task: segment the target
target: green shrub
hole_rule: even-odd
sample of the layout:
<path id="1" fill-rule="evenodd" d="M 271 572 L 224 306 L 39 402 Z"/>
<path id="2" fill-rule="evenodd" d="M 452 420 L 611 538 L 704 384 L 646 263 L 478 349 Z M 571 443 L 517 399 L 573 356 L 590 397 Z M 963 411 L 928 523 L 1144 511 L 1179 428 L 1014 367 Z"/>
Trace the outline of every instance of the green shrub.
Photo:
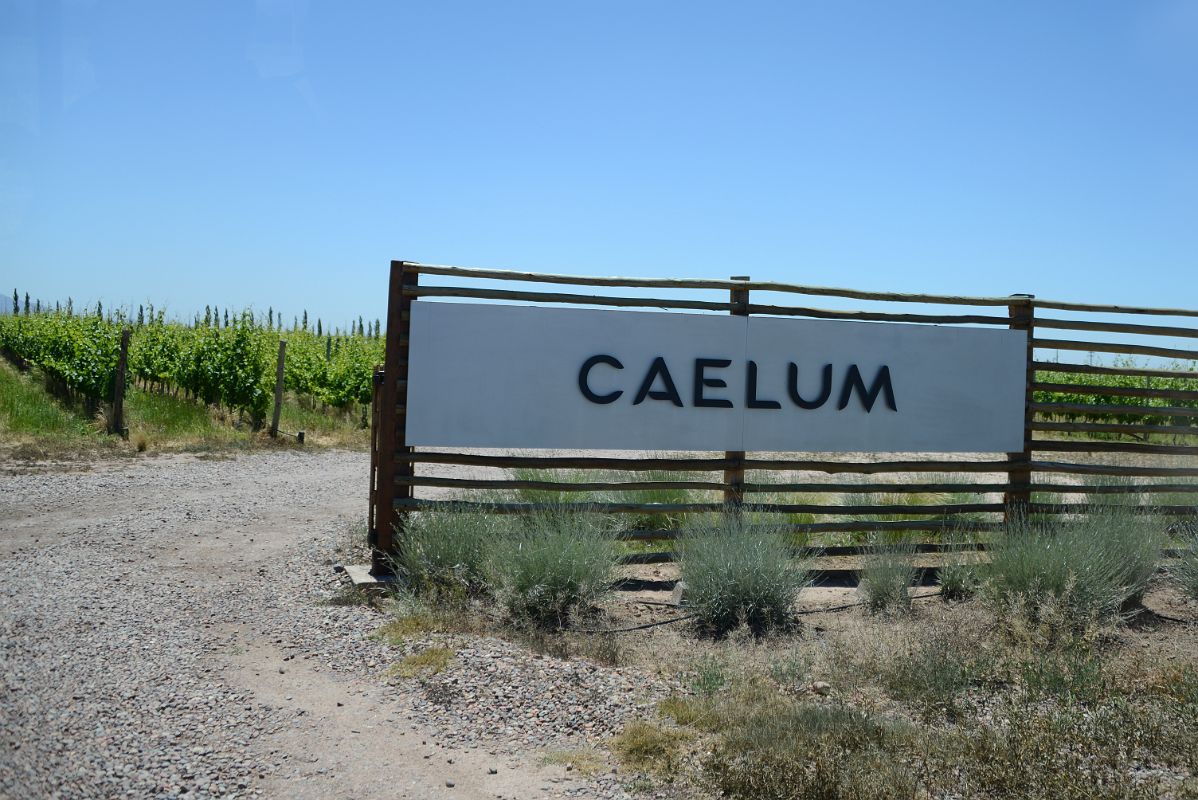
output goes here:
<path id="1" fill-rule="evenodd" d="M 1157 518 L 1139 514 L 1121 504 L 1111 503 L 1079 520 L 1014 520 L 992 550 L 988 572 L 991 597 L 1003 611 L 1020 608 L 1034 617 L 1040 604 L 1048 599 L 1068 611 L 1078 625 L 1111 618 L 1140 600 L 1155 569 L 1164 539 L 1164 527 Z"/>
<path id="2" fill-rule="evenodd" d="M 710 520 L 699 521 L 688 527 L 679 543 L 681 574 L 686 586 L 686 600 L 696 614 L 699 627 L 715 635 L 721 635 L 744 623 L 757 635 L 772 627 L 784 625 L 791 620 L 791 610 L 799 591 L 808 581 L 808 567 L 793 560 L 784 528 L 751 522 L 736 514 L 725 514 Z"/>
<path id="3" fill-rule="evenodd" d="M 498 595 L 514 621 L 542 627 L 563 627 L 572 613 L 594 602 L 609 589 L 612 573 L 617 562 L 617 551 L 603 520 L 592 514 L 579 514 L 560 511 L 531 515 L 488 550 L 487 573 L 493 581 Z"/>
<path id="4" fill-rule="evenodd" d="M 709 778 L 724 796 L 746 800 L 865 798 L 907 798 L 918 796 L 919 782 L 915 771 L 904 765 L 902 756 L 914 750 L 917 733 L 911 726 L 876 717 L 842 706 L 770 703 L 729 719 L 731 725 L 704 765 Z"/>
<path id="5" fill-rule="evenodd" d="M 1182 550 L 1178 560 L 1170 566 L 1169 572 L 1181 591 L 1190 599 L 1198 600 L 1198 522 L 1190 521 L 1186 523 L 1180 523 L 1174 526 L 1173 532 L 1181 537 Z"/>
<path id="6" fill-rule="evenodd" d="M 859 572 L 858 590 L 869 612 L 904 613 L 910 609 L 911 601 L 909 590 L 919 579 L 919 571 L 914 565 L 915 545 L 900 538 L 879 537 L 875 535 L 870 538 L 863 568 Z"/>
<path id="7" fill-rule="evenodd" d="M 937 577 L 941 598 L 946 601 L 969 599 L 976 593 L 981 584 L 977 564 L 966 560 L 972 556 L 973 548 L 963 535 L 951 535 L 946 540 L 943 550 L 947 560 L 937 571 Z"/>
<path id="8" fill-rule="evenodd" d="M 478 594 L 486 589 L 485 559 L 487 551 L 502 534 L 502 523 L 497 516 L 483 512 L 447 510 L 424 512 L 410 517 L 400 537 L 400 547 L 396 564 L 398 573 L 407 579 L 414 590 L 426 596 L 435 595 L 443 599 Z"/>

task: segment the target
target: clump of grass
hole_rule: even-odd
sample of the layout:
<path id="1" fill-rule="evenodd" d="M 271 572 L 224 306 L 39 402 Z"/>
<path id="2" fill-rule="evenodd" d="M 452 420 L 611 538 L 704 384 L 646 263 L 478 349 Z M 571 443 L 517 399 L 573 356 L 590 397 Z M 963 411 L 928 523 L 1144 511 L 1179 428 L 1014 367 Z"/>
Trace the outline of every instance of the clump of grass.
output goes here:
<path id="1" fill-rule="evenodd" d="M 1034 618 L 1043 602 L 1049 600 L 1062 607 L 1081 626 L 1114 617 L 1140 600 L 1155 569 L 1165 534 L 1160 521 L 1113 503 L 1076 520 L 1014 520 L 992 550 L 988 572 L 991 600 L 1004 612 L 1019 608 Z"/>
<path id="2" fill-rule="evenodd" d="M 690 688 L 697 694 L 704 697 L 711 696 L 725 687 L 729 681 L 726 666 L 723 661 L 713 655 L 707 654 L 696 661 L 689 680 Z"/>
<path id="3" fill-rule="evenodd" d="M 499 598 L 515 623 L 545 628 L 564 627 L 571 615 L 595 602 L 610 589 L 611 576 L 617 561 L 616 549 L 603 520 L 591 515 L 559 511 L 536 514 L 527 518 L 522 527 L 513 530 L 488 551 L 487 572 L 493 581 Z"/>
<path id="4" fill-rule="evenodd" d="M 977 564 L 968 559 L 972 554 L 973 550 L 968 539 L 962 534 L 954 534 L 946 537 L 944 551 L 948 560 L 938 568 L 937 577 L 941 599 L 946 601 L 965 600 L 975 595 L 981 585 Z"/>
<path id="5" fill-rule="evenodd" d="M 565 767 L 568 771 L 573 771 L 584 777 L 594 777 L 605 771 L 607 763 L 602 754 L 594 750 L 585 749 L 577 750 L 563 750 L 549 752 L 542 756 L 541 762 L 546 765 L 556 765 Z"/>
<path id="6" fill-rule="evenodd" d="M 916 751 L 918 735 L 911 726 L 840 706 L 827 706 L 804 703 L 766 703 L 728 716 L 729 728 L 704 765 L 709 779 L 724 796 L 756 800 L 764 798 L 892 798 L 917 796 L 918 778 L 903 762 Z"/>
<path id="7" fill-rule="evenodd" d="M 858 592 L 861 596 L 868 611 L 872 613 L 904 614 L 911 609 L 911 596 L 909 590 L 919 579 L 919 570 L 914 566 L 915 544 L 900 538 L 873 535 L 868 541 L 864 564 L 859 573 Z"/>
<path id="8" fill-rule="evenodd" d="M 1181 551 L 1177 560 L 1169 566 L 1170 575 L 1184 595 L 1193 600 L 1198 600 L 1198 522 L 1189 522 L 1188 527 L 1181 524 L 1175 525 L 1173 529 L 1175 534 L 1180 537 Z"/>
<path id="9" fill-rule="evenodd" d="M 798 592 L 809 581 L 807 564 L 794 561 L 784 528 L 751 522 L 736 514 L 725 514 L 689 527 L 679 543 L 681 574 L 686 586 L 686 601 L 696 614 L 700 629 L 717 636 L 725 634 L 744 622 L 756 636 L 774 628 L 786 626 L 792 619 L 791 611 Z"/>
<path id="10" fill-rule="evenodd" d="M 609 492 L 604 501 L 620 503 L 649 503 L 665 505 L 682 505 L 702 502 L 704 494 L 691 489 L 665 486 L 648 489 L 620 490 Z M 684 512 L 672 512 L 661 514 L 638 514 L 627 517 L 629 528 L 636 530 L 664 529 L 678 529 L 683 527 L 692 516 Z M 687 472 L 661 470 L 637 473 L 636 481 L 643 482 L 675 483 L 691 481 L 695 478 Z M 603 479 L 609 481 L 629 481 L 628 473 L 614 472 L 604 474 Z"/>
<path id="11" fill-rule="evenodd" d="M 410 518 L 405 526 L 396 565 L 398 571 L 418 593 L 450 601 L 480 594 L 486 589 L 485 567 L 488 551 L 502 532 L 497 515 L 465 509 L 423 512 Z"/>
<path id="12" fill-rule="evenodd" d="M 388 673 L 398 677 L 408 679 L 420 677 L 429 677 L 439 673 L 445 669 L 455 654 L 454 650 L 444 647 L 434 646 L 408 656 L 398 662 L 388 669 Z"/>
<path id="13" fill-rule="evenodd" d="M 623 731 L 611 740 L 610 745 L 613 752 L 627 768 L 667 779 L 674 777 L 680 764 L 682 745 L 689 737 L 681 731 L 667 729 L 653 722 L 635 721 L 626 726 Z"/>

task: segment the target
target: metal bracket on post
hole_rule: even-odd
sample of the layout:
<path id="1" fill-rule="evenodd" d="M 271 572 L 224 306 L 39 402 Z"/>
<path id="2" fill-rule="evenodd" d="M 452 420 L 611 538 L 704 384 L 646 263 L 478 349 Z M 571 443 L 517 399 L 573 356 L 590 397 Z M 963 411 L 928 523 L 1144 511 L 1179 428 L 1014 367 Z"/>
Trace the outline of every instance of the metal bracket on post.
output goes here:
<path id="1" fill-rule="evenodd" d="M 1008 489 L 1004 495 L 1004 522 L 1009 524 L 1015 519 L 1026 517 L 1031 502 L 1032 418 L 1032 385 L 1035 379 L 1033 338 L 1035 325 L 1033 295 L 1029 294 L 1010 295 L 1012 302 L 1008 305 L 1009 329 L 1027 332 L 1024 383 L 1024 409 L 1023 448 L 1021 452 L 1008 453 Z"/>

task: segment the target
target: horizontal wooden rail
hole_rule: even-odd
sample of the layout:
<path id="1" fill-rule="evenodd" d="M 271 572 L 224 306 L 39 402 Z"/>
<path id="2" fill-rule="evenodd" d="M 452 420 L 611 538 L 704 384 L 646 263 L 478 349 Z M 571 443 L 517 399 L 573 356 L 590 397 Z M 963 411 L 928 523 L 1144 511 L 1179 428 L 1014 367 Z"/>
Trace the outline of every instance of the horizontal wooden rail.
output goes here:
<path id="1" fill-rule="evenodd" d="M 1046 339 L 1034 338 L 1032 344 L 1034 348 L 1074 351 L 1095 352 L 1166 357 L 1184 360 L 1198 360 L 1198 350 L 1189 350 L 1142 345 L 1136 345 L 1106 342 L 1088 342 L 1069 340 Z"/>
<path id="2" fill-rule="evenodd" d="M 1032 503 L 1029 507 L 1029 513 L 1036 514 L 1090 514 L 1106 512 L 1115 510 L 1149 516 L 1198 516 L 1198 506 L 1188 505 L 1117 505 L 1086 503 L 1055 504 L 1049 503 Z"/>
<path id="3" fill-rule="evenodd" d="M 1097 385 L 1036 381 L 1031 384 L 1032 390 L 1045 392 L 1153 398 L 1187 401 L 1198 403 L 1198 391 L 1162 388 Z"/>
<path id="4" fill-rule="evenodd" d="M 1164 370 L 1128 367 L 1117 367 L 1086 364 L 1075 364 L 1060 362 L 1050 362 L 1036 361 L 1032 363 L 1033 369 L 1039 372 L 1046 372 L 1080 374 L 1092 374 L 1134 377 L 1156 377 L 1168 379 L 1180 378 L 1193 380 L 1198 384 L 1198 370 Z"/>
<path id="5" fill-rule="evenodd" d="M 1032 472 L 1045 472 L 1066 474 L 1120 476 L 1125 477 L 1198 477 L 1198 467 L 1152 467 L 1100 464 L 1082 464 L 1034 460 L 1029 463 L 1029 467 Z"/>
<path id="6" fill-rule="evenodd" d="M 1198 317 L 1198 310 L 1173 308 L 1157 308 L 1114 305 L 1088 304 L 1044 299 L 1034 299 L 1029 302 L 1036 308 L 1103 313 L 1165 316 L 1188 317 Z"/>
<path id="7" fill-rule="evenodd" d="M 1036 420 L 1031 423 L 1032 431 L 1079 433 L 1106 433 L 1133 436 L 1162 435 L 1198 436 L 1198 425 L 1189 426 L 1147 425 L 1108 423 L 1050 422 Z"/>
<path id="8" fill-rule="evenodd" d="M 1198 338 L 1198 329 L 1173 326 L 1160 326 L 1123 323 L 1100 322 L 1084 320 L 1035 317 L 1035 328 L 1041 328 L 1109 332 L 1129 334 L 1187 338 Z"/>
<path id="9" fill-rule="evenodd" d="M 1097 416 L 1128 415 L 1135 416 L 1170 417 L 1192 418 L 1198 416 L 1198 409 L 1192 408 L 1172 406 L 1123 405 L 1109 404 L 1055 403 L 1036 403 L 1030 405 L 1033 412 L 1051 416 L 1057 416 L 1072 413 L 1087 414 Z"/>
<path id="10" fill-rule="evenodd" d="M 473 268 L 443 265 L 410 264 L 409 269 L 421 273 L 454 277 L 572 285 L 637 288 L 704 289 L 727 291 L 735 288 L 876 301 L 953 305 L 1006 307 L 1011 303 L 1011 297 L 958 296 L 917 293 L 873 292 L 834 287 L 827 287 L 765 281 L 739 281 L 719 280 L 582 276 L 484 268 Z M 1128 306 L 1085 304 L 1044 299 L 1029 299 L 1028 303 L 1034 307 L 1063 310 L 1187 317 L 1198 317 L 1198 311 L 1185 309 L 1133 307 Z"/>
<path id="11" fill-rule="evenodd" d="M 1031 492 L 1065 494 L 1093 494 L 1097 495 L 1116 494 L 1192 493 L 1198 493 L 1198 483 L 1192 484 L 1096 484 L 1092 485 L 1078 484 L 1032 484 Z"/>
<path id="12" fill-rule="evenodd" d="M 536 456 L 507 456 L 454 453 L 412 452 L 396 454 L 396 461 L 403 462 L 479 466 L 503 468 L 574 469 L 595 469 L 621 471 L 657 471 L 666 470 L 708 472 L 722 471 L 732 465 L 732 461 L 721 458 L 635 458 Z M 1009 464 L 1004 460 L 982 461 L 929 460 L 880 461 L 876 462 L 766 459 L 747 459 L 743 462 L 745 470 L 873 474 L 913 472 L 954 473 L 1007 473 Z"/>
<path id="13" fill-rule="evenodd" d="M 746 289 L 756 291 L 769 291 L 881 301 L 980 306 L 1007 306 L 1011 299 L 1004 297 L 975 297 L 886 292 L 870 292 L 834 287 L 823 287 L 767 281 L 731 281 L 727 280 L 612 277 L 597 277 L 434 265 L 414 264 L 411 268 L 422 273 L 455 277 L 573 285 L 633 288 L 709 289 L 717 290 Z"/>
<path id="14" fill-rule="evenodd" d="M 1031 445 L 1032 451 L 1053 452 L 1076 452 L 1123 453 L 1189 456 L 1198 455 L 1198 446 L 1163 445 L 1122 442 L 1096 441 L 1052 441 L 1032 440 Z"/>
<path id="15" fill-rule="evenodd" d="M 397 476 L 396 484 L 442 488 L 504 490 L 521 489 L 536 491 L 567 492 L 642 491 L 665 490 L 723 491 L 727 485 L 721 482 L 681 481 L 593 481 L 584 482 L 507 479 L 469 479 L 432 476 Z M 881 484 L 859 483 L 747 483 L 742 487 L 745 493 L 834 494 L 894 494 L 915 493 L 938 494 L 978 494 L 1007 492 L 1013 488 L 1009 483 L 889 483 Z"/>
<path id="16" fill-rule="evenodd" d="M 428 287 L 423 286 L 404 289 L 404 295 L 416 298 L 423 297 L 454 297 L 514 301 L 649 308 L 681 309 L 715 311 L 727 313 L 731 307 L 730 302 L 646 298 L 535 292 L 459 287 Z"/>
<path id="17" fill-rule="evenodd" d="M 748 313 L 752 315 L 796 316 L 824 319 L 858 321 L 875 321 L 934 324 L 984 324 L 1009 326 L 1009 318 L 983 315 L 940 315 L 828 310 L 811 308 L 772 305 L 748 304 Z"/>
<path id="18" fill-rule="evenodd" d="M 863 520 L 805 523 L 787 523 L 779 526 L 786 531 L 807 534 L 832 533 L 905 532 L 940 532 L 947 531 L 990 532 L 1002 530 L 1002 522 L 967 519 L 879 520 L 869 521 Z M 628 541 L 654 541 L 675 539 L 680 535 L 677 529 L 625 530 L 616 537 Z"/>
<path id="19" fill-rule="evenodd" d="M 496 514 L 555 513 L 583 512 L 588 513 L 684 514 L 699 513 L 719 513 L 728 509 L 724 503 L 573 503 L 566 504 L 546 503 L 496 503 L 400 498 L 395 500 L 395 508 L 412 510 L 479 511 Z M 936 504 L 926 505 L 834 505 L 812 504 L 762 504 L 746 503 L 740 508 L 747 513 L 812 514 L 843 516 L 882 516 L 897 517 L 976 513 L 1000 513 L 1005 509 L 1002 503 Z"/>
<path id="20" fill-rule="evenodd" d="M 610 481 L 583 482 L 506 479 L 466 479 L 425 476 L 416 476 L 405 478 L 397 478 L 397 484 L 444 488 L 504 490 L 509 489 L 521 489 L 533 491 L 569 492 L 643 491 L 658 490 L 723 491 L 727 486 L 721 482 L 683 481 L 636 481 L 630 482 Z"/>

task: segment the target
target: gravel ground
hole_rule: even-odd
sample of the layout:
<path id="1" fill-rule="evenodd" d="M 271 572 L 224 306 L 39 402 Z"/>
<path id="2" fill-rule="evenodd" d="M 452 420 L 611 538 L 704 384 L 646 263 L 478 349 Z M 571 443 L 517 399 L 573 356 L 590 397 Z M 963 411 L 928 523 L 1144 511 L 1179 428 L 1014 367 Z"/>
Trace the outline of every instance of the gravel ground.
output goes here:
<path id="1" fill-rule="evenodd" d="M 364 606 L 329 604 L 341 585 L 330 560 L 349 523 L 364 517 L 368 461 L 364 454 L 281 452 L 228 458 L 173 456 L 97 462 L 80 470 L 5 464 L 0 494 L 0 797 L 335 797 L 375 793 L 399 797 L 625 796 L 619 774 L 588 780 L 541 762 L 544 752 L 596 744 L 669 688 L 630 672 L 544 657 L 487 637 L 430 637 L 393 648 L 369 637 L 384 618 Z M 446 670 L 424 681 L 387 679 L 384 671 L 395 659 L 433 643 L 448 644 L 456 653 Z"/>

